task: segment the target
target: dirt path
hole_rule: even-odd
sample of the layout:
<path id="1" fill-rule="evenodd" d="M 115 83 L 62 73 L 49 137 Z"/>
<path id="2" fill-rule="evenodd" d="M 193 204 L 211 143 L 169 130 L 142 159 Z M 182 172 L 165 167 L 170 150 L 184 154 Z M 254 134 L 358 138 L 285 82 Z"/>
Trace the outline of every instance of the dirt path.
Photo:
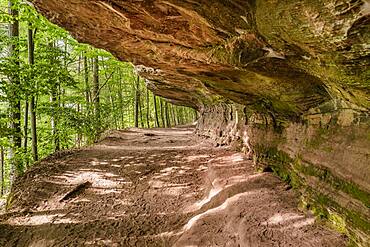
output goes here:
<path id="1" fill-rule="evenodd" d="M 345 241 L 341 236 L 314 223 L 314 219 L 303 214 L 296 209 L 297 205 L 296 195 L 271 173 L 255 173 L 251 163 L 240 154 L 224 148 L 216 148 L 207 142 L 199 140 L 192 134 L 193 129 L 189 128 L 172 129 L 115 131 L 99 143 L 89 148 L 45 160 L 31 171 L 21 180 L 17 182 L 12 211 L 0 217 L 0 246 L 32 246 L 36 247 L 49 246 L 228 246 L 345 246 Z"/>

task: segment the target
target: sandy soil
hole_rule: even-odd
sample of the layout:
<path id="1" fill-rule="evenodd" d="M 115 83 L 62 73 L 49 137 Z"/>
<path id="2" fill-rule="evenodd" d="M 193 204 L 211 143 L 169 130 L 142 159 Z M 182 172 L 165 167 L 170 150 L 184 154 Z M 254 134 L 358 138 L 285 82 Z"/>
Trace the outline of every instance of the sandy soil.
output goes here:
<path id="1" fill-rule="evenodd" d="M 345 238 L 316 223 L 313 217 L 308 216 L 297 210 L 297 195 L 271 173 L 255 173 L 252 163 L 241 154 L 224 148 L 216 148 L 206 141 L 198 139 L 192 134 L 193 128 L 172 128 L 171 129 L 112 131 L 105 139 L 93 146 L 85 149 L 60 154 L 43 161 L 17 182 L 13 205 L 10 212 L 0 216 L 0 246 L 31 246 L 35 247 L 52 246 L 232 246 L 346 246 Z M 82 183 L 86 185 L 74 191 Z"/>

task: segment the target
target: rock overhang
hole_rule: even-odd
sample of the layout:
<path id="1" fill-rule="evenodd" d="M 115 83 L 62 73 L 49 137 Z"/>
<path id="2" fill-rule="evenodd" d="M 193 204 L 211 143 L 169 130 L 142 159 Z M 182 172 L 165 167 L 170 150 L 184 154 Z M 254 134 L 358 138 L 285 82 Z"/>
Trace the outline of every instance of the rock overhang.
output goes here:
<path id="1" fill-rule="evenodd" d="M 320 0 L 310 1 L 234 0 L 198 1 L 160 0 L 142 1 L 102 0 L 32 0 L 38 10 L 55 23 L 66 28 L 76 39 L 110 51 L 121 60 L 132 62 L 143 77 L 150 81 L 149 88 L 157 94 L 171 99 L 178 103 L 200 109 L 207 105 L 230 101 L 246 105 L 253 111 L 268 111 L 280 118 L 289 118 L 299 116 L 328 102 L 341 100 L 349 107 L 368 112 L 370 105 L 370 2 L 361 0 L 349 1 Z"/>

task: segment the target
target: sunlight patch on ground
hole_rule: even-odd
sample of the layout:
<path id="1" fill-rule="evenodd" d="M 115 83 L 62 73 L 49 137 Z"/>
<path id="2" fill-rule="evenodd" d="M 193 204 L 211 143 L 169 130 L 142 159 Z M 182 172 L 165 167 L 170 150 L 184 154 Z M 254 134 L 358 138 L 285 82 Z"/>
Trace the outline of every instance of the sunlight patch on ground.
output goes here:
<path id="1" fill-rule="evenodd" d="M 93 191 L 93 192 L 99 195 L 115 194 L 119 194 L 123 191 L 122 190 L 114 189 L 110 189 L 102 188 L 104 189 L 96 188 L 95 188 L 91 190 Z"/>
<path id="2" fill-rule="evenodd" d="M 178 186 L 176 187 L 164 188 L 162 193 L 166 195 L 173 196 L 177 196 L 182 195 L 184 190 L 188 188 L 188 186 Z"/>
<path id="3" fill-rule="evenodd" d="M 236 153 L 238 154 L 232 154 L 234 155 L 230 156 L 230 160 L 235 163 L 236 162 L 240 162 L 244 161 L 244 157 L 240 154 Z"/>
<path id="4" fill-rule="evenodd" d="M 278 213 L 270 217 L 267 221 L 260 223 L 263 225 L 276 225 L 283 224 L 287 222 L 304 218 L 304 216 L 298 214 L 292 213 L 288 213 L 282 214 Z"/>
<path id="5" fill-rule="evenodd" d="M 75 203 L 79 203 L 90 202 L 92 201 L 86 198 L 78 198 L 72 201 Z"/>
<path id="6" fill-rule="evenodd" d="M 168 173 L 166 173 L 158 176 L 154 176 L 152 180 L 148 182 L 149 186 L 153 189 L 156 190 L 161 189 L 161 193 L 165 194 L 166 195 L 176 196 L 181 195 L 183 194 L 183 190 L 187 189 L 192 184 L 190 183 L 183 183 L 179 184 L 175 183 L 167 183 L 160 180 L 161 177 L 166 176 L 171 174 Z M 156 192 L 155 192 L 153 193 L 158 193 Z"/>
<path id="7" fill-rule="evenodd" d="M 294 223 L 293 226 L 295 228 L 301 228 L 305 226 L 314 224 L 315 223 L 315 219 L 313 218 L 310 218 L 306 219 L 306 220 Z"/>
<path id="8" fill-rule="evenodd" d="M 159 179 L 172 176 L 178 175 L 186 173 L 186 171 L 191 168 L 184 167 L 178 167 L 174 166 L 172 167 L 168 167 L 163 169 L 158 172 L 160 173 L 155 173 L 153 177 L 153 179 Z"/>
<path id="9" fill-rule="evenodd" d="M 205 146 L 199 144 L 195 145 L 191 145 L 173 146 L 163 146 L 159 147 L 151 146 L 132 146 L 134 145 L 126 146 L 110 146 L 102 144 L 101 144 L 94 146 L 97 148 L 101 148 L 109 150 L 109 149 L 114 150 L 118 150 L 137 151 L 155 151 L 174 150 L 180 150 L 184 151 L 189 150 L 195 150 L 193 149 L 200 150 L 209 150 L 209 147 L 203 147 Z"/>
<path id="10" fill-rule="evenodd" d="M 222 187 L 214 187 L 216 188 L 212 188 L 209 193 L 207 198 L 204 199 L 200 201 L 195 204 L 195 210 L 199 209 L 204 205 L 212 200 L 212 198 L 219 194 L 222 190 Z"/>
<path id="11" fill-rule="evenodd" d="M 244 175 L 235 176 L 224 179 L 214 179 L 211 184 L 211 189 L 208 194 L 207 197 L 199 201 L 185 209 L 185 212 L 193 212 L 200 209 L 205 205 L 210 202 L 213 198 L 219 194 L 224 190 L 230 187 L 235 186 L 242 183 L 257 177 L 263 176 L 262 172 L 261 174 L 257 174 L 248 176 Z"/>
<path id="12" fill-rule="evenodd" d="M 242 197 L 245 197 L 258 192 L 245 192 L 233 196 L 227 199 L 224 203 L 219 206 L 208 210 L 203 213 L 200 214 L 195 216 L 188 221 L 188 223 L 182 228 L 186 231 L 190 230 L 200 219 L 208 215 L 210 215 L 218 213 L 221 211 L 225 210 L 229 205 L 234 203 Z"/>
<path id="13" fill-rule="evenodd" d="M 229 184 L 225 187 L 227 188 L 232 186 L 236 184 L 246 182 L 252 179 L 260 177 L 262 177 L 266 174 L 260 173 L 256 174 L 247 176 L 245 175 L 233 176 L 226 179 L 226 182 Z"/>
<path id="14" fill-rule="evenodd" d="M 205 171 L 209 169 L 207 166 L 201 165 L 195 170 L 200 171 Z"/>
<path id="15" fill-rule="evenodd" d="M 218 194 L 223 190 L 223 188 L 220 184 L 218 179 L 215 179 L 212 183 L 212 187 L 208 194 L 206 198 L 202 199 L 202 200 L 197 202 L 186 209 L 185 210 L 186 213 L 191 212 L 193 212 L 200 209 L 201 207 L 211 201 L 213 197 L 214 197 Z"/>
<path id="16" fill-rule="evenodd" d="M 125 206 L 131 205 L 133 204 L 131 200 L 127 199 L 115 199 L 115 204 L 118 205 L 127 205 Z"/>
<path id="17" fill-rule="evenodd" d="M 8 220 L 7 223 L 11 225 L 15 225 L 22 226 L 20 225 L 27 226 L 35 226 L 52 223 L 53 224 L 73 223 L 77 223 L 79 222 L 68 218 L 61 218 L 65 216 L 65 214 L 52 214 L 50 215 L 43 215 L 25 216 L 15 217 Z"/>
<path id="18" fill-rule="evenodd" d="M 194 156 L 189 156 L 184 159 L 188 162 L 192 162 L 199 159 L 209 158 L 211 156 L 207 155 L 192 155 Z"/>
<path id="19" fill-rule="evenodd" d="M 117 182 L 110 179 L 114 179 L 119 176 L 112 173 L 110 173 L 99 171 L 88 169 L 81 169 L 77 171 L 70 171 L 65 173 L 64 175 L 56 176 L 56 178 L 63 179 L 68 183 L 71 184 L 75 185 L 86 182 L 88 181 L 92 183 L 92 187 L 107 188 L 117 188 L 123 182 Z"/>
<path id="20" fill-rule="evenodd" d="M 221 166 L 229 166 L 233 164 L 230 164 L 230 161 L 234 162 L 232 163 L 237 163 L 245 161 L 243 155 L 242 155 L 238 153 L 231 155 L 232 156 L 228 156 L 213 158 L 209 159 L 207 163 L 217 163 L 214 165 Z"/>
<path id="21" fill-rule="evenodd" d="M 53 240 L 49 240 L 44 239 L 40 240 L 37 240 L 33 242 L 28 246 L 30 247 L 42 247 L 53 246 L 55 241 Z"/>
<path id="22" fill-rule="evenodd" d="M 90 165 L 94 166 L 98 166 L 99 164 L 99 162 L 97 161 L 92 161 L 91 160 Z"/>
<path id="23" fill-rule="evenodd" d="M 148 185 L 149 184 L 151 188 L 158 189 L 163 187 L 164 183 L 165 182 L 159 181 L 153 180 L 155 181 L 149 181 Z"/>
<path id="24" fill-rule="evenodd" d="M 176 172 L 174 171 L 180 168 L 176 167 L 167 167 L 169 168 L 165 168 L 160 171 L 162 173 L 167 173 Z"/>
<path id="25" fill-rule="evenodd" d="M 110 246 L 114 247 L 119 246 L 117 243 L 113 243 L 113 241 L 111 240 L 104 239 L 98 238 L 96 239 L 95 239 L 91 241 L 87 241 L 83 244 L 85 245 L 89 245 L 94 246 L 100 245 L 99 246 L 103 244 L 105 246 Z"/>
<path id="26" fill-rule="evenodd" d="M 175 128 L 169 128 L 165 129 L 151 129 L 150 132 L 156 135 L 166 136 L 170 136 L 174 135 L 179 136 L 187 136 L 192 134 L 194 132 L 191 130 L 187 130 Z M 130 131 L 131 131 L 138 133 L 145 133 L 149 132 L 145 129 L 131 128 L 127 130 Z M 135 133 L 133 134 L 137 135 Z"/>

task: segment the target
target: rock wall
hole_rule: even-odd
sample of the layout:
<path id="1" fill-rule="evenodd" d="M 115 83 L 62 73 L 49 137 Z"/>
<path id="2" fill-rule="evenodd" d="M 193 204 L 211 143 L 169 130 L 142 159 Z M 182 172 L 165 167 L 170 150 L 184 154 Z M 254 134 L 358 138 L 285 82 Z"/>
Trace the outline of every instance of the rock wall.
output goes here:
<path id="1" fill-rule="evenodd" d="M 302 207 L 315 213 L 319 218 L 326 219 L 335 229 L 348 235 L 354 243 L 360 246 L 367 246 L 370 241 L 370 186 L 369 182 L 370 174 L 370 127 L 367 113 L 349 109 L 341 102 L 332 102 L 332 110 L 329 105 L 326 109 L 318 109 L 304 116 L 300 121 L 290 122 L 277 122 L 271 114 L 258 114 L 248 111 L 247 107 L 235 104 L 221 104 L 209 107 L 203 111 L 197 127 L 198 134 L 213 139 L 217 145 L 231 145 L 243 151 L 255 161 L 256 169 L 263 170 L 271 170 L 300 192 Z"/>

